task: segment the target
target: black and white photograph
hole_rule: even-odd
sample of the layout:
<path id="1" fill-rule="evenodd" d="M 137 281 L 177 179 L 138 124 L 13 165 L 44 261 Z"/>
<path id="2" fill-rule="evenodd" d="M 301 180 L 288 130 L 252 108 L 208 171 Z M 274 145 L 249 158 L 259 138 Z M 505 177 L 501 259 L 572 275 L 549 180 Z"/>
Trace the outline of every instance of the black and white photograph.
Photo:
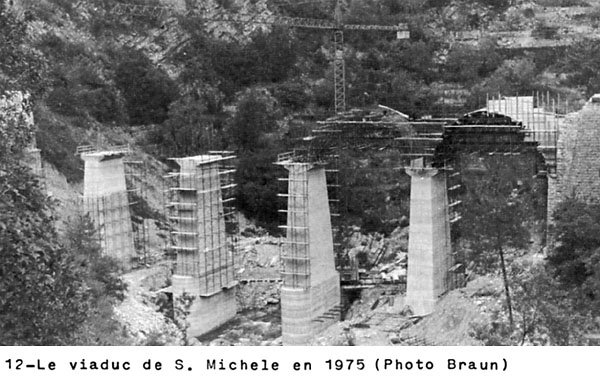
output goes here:
<path id="1" fill-rule="evenodd" d="M 0 346 L 396 346 L 593 346 L 600 345 L 600 0 L 0 0 Z M 494 357 L 483 361 L 444 357 L 444 368 L 482 371 L 511 369 L 511 358 Z M 322 357 L 329 370 L 360 370 L 374 363 L 340 357 Z M 0 356 L 0 367 L 14 370 L 18 358 Z M 181 357 L 168 366 L 193 371 Z M 210 358 L 207 369 L 232 368 Z M 91 362 L 76 358 L 75 367 L 86 370 Z M 267 358 L 256 365 L 277 371 Z M 245 358 L 229 357 L 237 369 Z"/>

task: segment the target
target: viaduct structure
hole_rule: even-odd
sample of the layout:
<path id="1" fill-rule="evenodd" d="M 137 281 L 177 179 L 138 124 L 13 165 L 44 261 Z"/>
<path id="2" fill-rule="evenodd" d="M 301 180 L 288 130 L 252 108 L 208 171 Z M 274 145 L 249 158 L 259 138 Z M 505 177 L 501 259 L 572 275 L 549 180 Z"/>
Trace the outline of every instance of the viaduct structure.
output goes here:
<path id="1" fill-rule="evenodd" d="M 368 149 L 372 141 L 398 153 L 403 163 L 401 167 L 411 178 L 409 250 L 406 302 L 417 316 L 431 313 L 439 297 L 458 285 L 457 260 L 452 249 L 452 225 L 460 219 L 459 201 L 461 157 L 472 154 L 544 154 L 548 172 L 568 172 L 569 163 L 582 161 L 585 157 L 576 154 L 556 166 L 562 148 L 586 138 L 592 127 L 559 137 L 555 134 L 541 138 L 533 137 L 530 130 L 493 109 L 507 104 L 489 102 L 487 109 L 478 111 L 499 119 L 484 123 L 474 114 L 457 123 L 448 120 L 410 121 L 400 113 L 387 120 L 323 121 L 324 127 L 314 131 L 321 143 L 330 147 L 337 143 L 342 125 L 351 125 L 356 134 L 357 149 Z M 236 315 L 234 246 L 228 239 L 228 227 L 232 213 L 228 192 L 234 185 L 225 179 L 232 170 L 228 161 L 233 158 L 228 152 L 215 152 L 203 155 L 173 159 L 180 170 L 170 174 L 168 209 L 173 226 L 172 247 L 176 254 L 176 266 L 172 286 L 174 298 L 186 294 L 193 297 L 188 318 L 190 336 L 202 335 L 224 324 Z M 341 306 L 340 276 L 336 269 L 327 174 L 326 162 L 330 157 L 321 147 L 308 154 L 281 154 L 276 163 L 287 170 L 287 192 L 280 195 L 286 198 L 286 223 L 282 228 L 286 231 L 281 254 L 281 299 L 283 344 L 288 345 L 307 344 L 314 336 L 340 318 Z M 134 253 L 123 169 L 123 151 L 82 152 L 86 167 L 84 197 L 86 208 L 103 231 L 104 248 L 107 253 L 123 260 L 131 258 Z M 518 99 L 514 106 L 540 125 L 539 132 L 543 133 L 558 120 L 545 115 L 546 122 L 526 111 L 534 108 L 528 99 Z M 594 97 L 578 116 L 571 116 L 566 122 L 582 124 L 581 117 L 600 112 L 600 97 Z M 558 141 L 558 156 L 549 152 L 553 141 Z"/>
<path id="2" fill-rule="evenodd" d="M 233 170 L 224 164 L 234 157 L 224 154 L 209 154 L 173 159 L 181 170 L 169 175 L 173 184 L 169 191 L 168 210 L 169 218 L 175 227 L 173 231 L 173 250 L 177 253 L 175 272 L 172 278 L 174 302 L 178 302 L 177 298 L 186 294 L 192 298 L 187 319 L 188 325 L 187 332 L 189 336 L 200 336 L 222 325 L 236 315 L 235 289 L 237 282 L 234 276 L 234 250 L 227 234 L 227 227 L 231 220 L 233 212 L 230 204 L 234 199 L 226 196 L 234 185 L 227 181 Z"/>
<path id="3" fill-rule="evenodd" d="M 546 110 L 540 111 L 530 97 L 489 100 L 486 108 L 467 115 L 457 122 L 448 120 L 411 121 L 400 113 L 390 120 L 323 121 L 324 127 L 314 131 L 321 143 L 330 147 L 338 141 L 342 125 L 350 125 L 357 134 L 357 149 L 368 148 L 372 140 L 398 153 L 404 164 L 400 167 L 411 179 L 409 250 L 406 302 L 417 316 L 431 313 L 439 297 L 457 285 L 457 261 L 452 249 L 452 225 L 460 219 L 460 172 L 467 156 L 483 154 L 544 156 L 543 168 L 549 178 L 549 210 L 562 195 L 573 194 L 585 199 L 592 199 L 600 183 L 599 168 L 594 161 L 600 142 L 596 129 L 600 119 L 600 95 L 591 98 L 581 111 L 562 119 Z M 173 222 L 172 247 L 177 255 L 173 286 L 173 296 L 190 295 L 193 299 L 190 309 L 188 335 L 202 335 L 230 320 L 236 315 L 234 261 L 235 246 L 228 240 L 228 226 L 232 212 L 228 190 L 234 186 L 224 178 L 233 171 L 227 163 L 232 157 L 228 152 L 214 152 L 209 154 L 174 159 L 180 170 L 168 176 L 174 182 L 168 192 L 169 219 Z M 336 270 L 326 163 L 329 155 L 320 148 L 308 154 L 281 154 L 276 163 L 287 170 L 287 192 L 280 195 L 286 198 L 285 239 L 281 256 L 281 297 L 283 341 L 285 345 L 305 344 L 340 317 L 340 276 Z M 106 253 L 126 261 L 131 258 L 134 252 L 123 165 L 124 151 L 114 150 L 99 152 L 93 151 L 80 153 L 85 162 L 84 205 L 102 231 Z"/>
<path id="4" fill-rule="evenodd" d="M 417 316 L 431 313 L 439 297 L 457 285 L 457 261 L 452 249 L 452 225 L 460 219 L 460 171 L 470 155 L 528 155 L 545 158 L 539 161 L 548 176 L 549 215 L 559 199 L 571 194 L 586 200 L 597 199 L 596 190 L 600 185 L 600 169 L 595 160 L 600 144 L 597 127 L 600 122 L 600 95 L 594 95 L 580 112 L 562 118 L 539 106 L 531 97 L 492 99 L 484 108 L 453 122 L 448 120 L 410 121 L 400 114 L 390 120 L 343 120 L 323 122 L 324 127 L 315 131 L 316 139 L 329 148 L 337 142 L 343 125 L 351 125 L 361 143 L 354 148 L 367 150 L 373 141 L 398 153 L 411 182 L 409 243 L 406 302 Z M 214 152 L 209 154 L 174 159 L 180 170 L 168 176 L 174 182 L 168 192 L 169 219 L 173 222 L 172 247 L 177 255 L 172 287 L 174 296 L 190 295 L 193 299 L 190 309 L 188 335 L 202 335 L 230 320 L 236 315 L 234 261 L 235 246 L 228 239 L 228 227 L 233 213 L 228 192 L 234 186 L 226 177 L 234 171 L 227 162 L 233 158 L 229 152 Z M 326 161 L 331 157 L 321 147 L 308 154 L 281 154 L 276 163 L 287 170 L 287 192 L 280 195 L 286 198 L 285 239 L 281 256 L 281 296 L 283 343 L 287 345 L 305 344 L 340 317 L 340 275 L 336 270 L 328 187 Z M 134 256 L 134 249 L 123 162 L 125 151 L 117 150 L 79 152 L 85 162 L 84 207 L 101 231 L 101 242 L 105 253 L 127 262 Z"/>

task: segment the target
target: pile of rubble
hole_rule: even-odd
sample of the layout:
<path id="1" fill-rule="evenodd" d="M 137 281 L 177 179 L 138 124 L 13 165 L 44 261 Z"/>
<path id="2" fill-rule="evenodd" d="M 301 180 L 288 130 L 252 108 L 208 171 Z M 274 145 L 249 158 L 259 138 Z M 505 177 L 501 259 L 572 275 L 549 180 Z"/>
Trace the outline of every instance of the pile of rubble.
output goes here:
<path id="1" fill-rule="evenodd" d="M 134 345 L 181 345 L 183 341 L 183 335 L 177 326 L 160 312 L 153 300 L 157 289 L 163 286 L 169 270 L 168 266 L 162 265 L 157 265 L 151 268 L 136 270 L 125 274 L 123 278 L 128 286 L 126 299 L 120 304 L 115 307 L 115 316 L 124 325 L 128 335 L 132 338 Z"/>
<path id="2" fill-rule="evenodd" d="M 408 239 L 408 227 L 397 227 L 387 238 L 383 234 L 377 233 L 366 235 L 361 233 L 359 228 L 355 228 L 347 241 L 348 246 L 352 247 L 346 252 L 346 259 L 351 262 L 355 263 L 364 272 L 368 272 L 371 279 L 373 276 L 386 282 L 398 282 L 403 280 L 406 276 Z"/>
<path id="3" fill-rule="evenodd" d="M 280 276 L 280 267 L 281 239 L 269 235 L 267 231 L 259 227 L 248 225 L 242 231 L 239 243 L 238 256 L 236 260 L 236 276 L 243 284 L 249 280 L 269 280 L 276 281 Z"/>

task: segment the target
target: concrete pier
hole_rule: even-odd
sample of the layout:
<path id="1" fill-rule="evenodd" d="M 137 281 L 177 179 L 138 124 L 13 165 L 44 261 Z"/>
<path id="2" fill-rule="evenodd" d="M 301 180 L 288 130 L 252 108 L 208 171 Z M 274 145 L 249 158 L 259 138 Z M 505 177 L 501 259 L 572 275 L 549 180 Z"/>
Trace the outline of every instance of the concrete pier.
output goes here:
<path id="1" fill-rule="evenodd" d="M 408 256 L 406 305 L 410 306 L 415 315 L 423 315 L 432 313 L 439 297 L 447 291 L 447 279 L 449 268 L 451 250 L 450 231 L 446 178 L 445 172 L 439 169 L 424 167 L 420 168 L 411 168 L 406 170 L 411 177 L 410 219 Z"/>
<path id="2" fill-rule="evenodd" d="M 125 178 L 123 159 L 124 153 L 120 151 L 104 151 L 98 152 L 81 153 L 81 158 L 85 161 L 84 176 L 84 191 L 83 198 L 84 212 L 89 214 L 98 231 L 103 254 L 118 259 L 126 269 L 130 267 L 131 260 L 135 255 L 132 227 Z"/>
<path id="3" fill-rule="evenodd" d="M 332 231 L 325 173 L 324 168 L 310 163 L 302 163 L 286 162 L 283 166 L 289 171 L 287 201 L 286 243 L 282 255 L 282 274 L 283 284 L 281 290 L 282 323 L 283 345 L 305 345 L 317 334 L 339 319 L 340 295 L 340 282 L 339 275 L 335 268 Z"/>
<path id="4" fill-rule="evenodd" d="M 176 269 L 172 279 L 174 300 L 185 293 L 194 297 L 188 317 L 188 336 L 200 336 L 222 325 L 236 315 L 234 267 L 233 256 L 228 247 L 227 243 L 220 174 L 220 162 L 224 159 L 218 155 L 201 155 L 174 159 L 180 167 L 180 172 L 175 174 L 178 178 L 178 186 L 171 189 L 173 199 L 169 206 L 173 209 L 171 219 L 176 223 L 176 231 L 173 232 L 176 245 L 177 258 Z"/>

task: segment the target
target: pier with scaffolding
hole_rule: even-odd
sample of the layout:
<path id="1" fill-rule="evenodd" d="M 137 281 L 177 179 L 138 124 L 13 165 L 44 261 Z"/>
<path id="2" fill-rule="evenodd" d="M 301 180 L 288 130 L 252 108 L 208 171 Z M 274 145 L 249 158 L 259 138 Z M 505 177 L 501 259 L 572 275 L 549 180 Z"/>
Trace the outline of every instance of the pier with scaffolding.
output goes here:
<path id="1" fill-rule="evenodd" d="M 236 315 L 235 289 L 237 282 L 235 276 L 235 254 L 237 247 L 237 213 L 235 212 L 233 192 L 235 185 L 233 181 L 235 170 L 231 162 L 235 157 L 229 152 L 210 152 L 210 154 L 171 159 L 178 164 L 180 170 L 169 174 L 166 179 L 170 183 L 166 201 L 167 216 L 173 227 L 170 250 L 175 253 L 175 268 L 172 280 L 172 290 L 175 302 L 185 294 L 193 298 L 188 319 L 188 336 L 199 336 L 223 324 Z"/>
<path id="2" fill-rule="evenodd" d="M 333 237 L 324 164 L 291 152 L 278 155 L 277 164 L 287 169 L 288 177 L 283 179 L 287 184 L 287 192 L 279 195 L 287 199 L 287 208 L 281 211 L 287 215 L 286 224 L 280 227 L 285 230 L 285 239 L 282 243 L 281 260 L 281 275 L 282 279 L 281 296 L 283 345 L 299 345 L 306 344 L 318 333 L 340 318 L 340 277 L 335 267 Z"/>
<path id="3" fill-rule="evenodd" d="M 123 159 L 130 149 L 126 146 L 113 147 L 107 150 L 98 150 L 90 146 L 78 147 L 77 152 L 84 162 L 83 212 L 91 218 L 97 231 L 97 235 L 103 254 L 117 259 L 125 269 L 131 269 L 132 261 L 136 256 L 128 192 L 125 176 L 125 167 Z"/>

